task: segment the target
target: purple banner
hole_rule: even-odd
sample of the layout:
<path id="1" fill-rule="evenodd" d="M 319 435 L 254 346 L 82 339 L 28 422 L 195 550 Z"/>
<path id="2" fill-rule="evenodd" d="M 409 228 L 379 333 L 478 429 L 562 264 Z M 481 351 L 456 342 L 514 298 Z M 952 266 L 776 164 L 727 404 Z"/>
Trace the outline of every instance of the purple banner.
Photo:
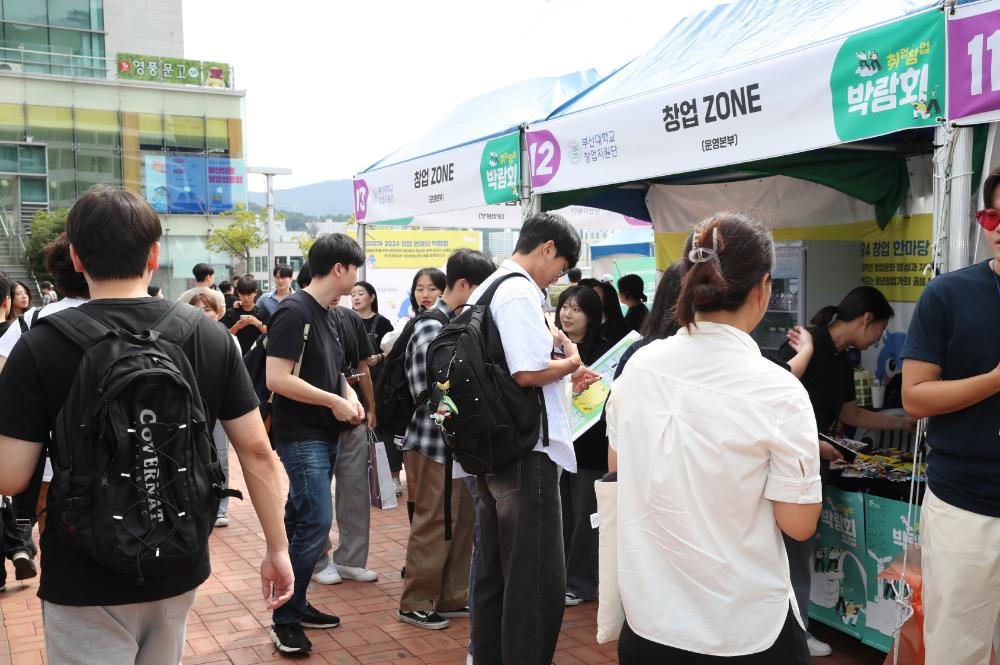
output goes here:
<path id="1" fill-rule="evenodd" d="M 976 15 L 958 16 L 948 21 L 948 119 L 953 120 L 989 111 L 1000 109 L 1000 1 L 975 7 Z M 963 13 L 960 7 L 959 14 Z"/>

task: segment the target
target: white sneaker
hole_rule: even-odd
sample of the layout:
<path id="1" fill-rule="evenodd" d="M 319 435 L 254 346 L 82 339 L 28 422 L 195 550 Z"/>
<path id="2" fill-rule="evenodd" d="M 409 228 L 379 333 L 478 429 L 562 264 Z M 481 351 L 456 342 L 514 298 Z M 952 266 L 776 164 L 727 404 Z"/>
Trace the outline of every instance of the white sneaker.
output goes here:
<path id="1" fill-rule="evenodd" d="M 215 522 L 215 527 L 225 527 L 229 526 L 229 521 L 227 515 L 219 515 Z"/>
<path id="2" fill-rule="evenodd" d="M 471 653 L 467 655 L 466 665 L 474 665 L 473 656 Z"/>
<path id="3" fill-rule="evenodd" d="M 340 584 L 342 580 L 341 576 L 338 571 L 338 567 L 330 561 L 324 570 L 317 573 L 313 574 L 312 579 L 318 583 L 328 585 Z"/>
<path id="4" fill-rule="evenodd" d="M 334 564 L 340 578 L 363 582 L 373 582 L 378 580 L 378 576 L 377 572 L 361 567 L 351 567 Z"/>
<path id="5" fill-rule="evenodd" d="M 815 657 L 821 657 L 830 656 L 832 653 L 832 647 L 828 644 L 819 640 L 808 633 L 806 635 L 810 656 Z"/>

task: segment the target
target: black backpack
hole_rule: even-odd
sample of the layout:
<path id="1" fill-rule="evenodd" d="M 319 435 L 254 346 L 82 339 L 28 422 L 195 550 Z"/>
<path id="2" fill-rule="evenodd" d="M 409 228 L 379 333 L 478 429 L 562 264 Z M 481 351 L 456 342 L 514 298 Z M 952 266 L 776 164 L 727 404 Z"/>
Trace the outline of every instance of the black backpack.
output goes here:
<path id="1" fill-rule="evenodd" d="M 112 330 L 80 309 L 68 309 L 39 320 L 37 325 L 51 325 L 84 350 L 70 392 L 56 419 L 51 452 L 54 474 L 48 490 L 49 528 L 54 528 L 63 541 L 111 570 L 136 577 L 141 586 L 146 575 L 167 575 L 194 568 L 204 555 L 222 496 L 242 497 L 238 491 L 224 489 L 225 480 L 212 438 L 207 411 L 189 360 L 181 348 L 204 316 L 200 309 L 177 302 L 149 329 L 137 334 L 122 329 Z"/>
<path id="2" fill-rule="evenodd" d="M 474 305 L 467 305 L 463 312 L 451 320 L 430 344 L 427 351 L 427 369 L 431 387 L 430 407 L 433 414 L 444 396 L 449 397 L 458 410 L 442 424 L 442 434 L 450 457 L 459 462 L 466 472 L 473 475 L 483 475 L 505 467 L 531 452 L 537 444 L 541 427 L 543 445 L 548 445 L 548 422 L 541 388 L 523 388 L 517 385 L 507 367 L 502 341 L 490 311 L 489 306 L 499 286 L 509 278 L 528 278 L 520 273 L 511 273 L 497 279 Z"/>
<path id="3" fill-rule="evenodd" d="M 447 326 L 449 317 L 435 306 L 409 320 L 393 344 L 391 351 L 380 365 L 380 371 L 375 388 L 375 401 L 379 427 L 390 443 L 396 437 L 403 437 L 417 407 L 410 390 L 406 372 L 405 360 L 407 347 L 417 321 L 427 318 L 432 318 Z"/>

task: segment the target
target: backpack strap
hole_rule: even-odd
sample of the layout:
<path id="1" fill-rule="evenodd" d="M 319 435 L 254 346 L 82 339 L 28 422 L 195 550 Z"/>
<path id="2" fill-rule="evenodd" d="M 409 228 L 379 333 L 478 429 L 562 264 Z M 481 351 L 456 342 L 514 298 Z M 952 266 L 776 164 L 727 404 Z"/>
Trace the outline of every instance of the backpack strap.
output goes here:
<path id="1" fill-rule="evenodd" d="M 166 313 L 149 328 L 158 332 L 160 336 L 181 347 L 187 341 L 197 328 L 198 324 L 204 317 L 203 310 L 179 301 L 173 303 Z"/>
<path id="2" fill-rule="evenodd" d="M 500 277 L 494 281 L 475 304 L 489 307 L 500 285 L 505 281 L 511 278 L 518 277 L 528 279 L 528 276 L 519 272 L 511 272 Z"/>
<path id="3" fill-rule="evenodd" d="M 42 307 L 36 308 L 32 315 L 31 322 L 31 327 L 33 327 L 37 322 L 39 318 L 41 310 L 46 306 L 42 304 Z"/>
<path id="4" fill-rule="evenodd" d="M 64 336 L 86 351 L 96 342 L 114 333 L 111 330 L 95 318 L 77 308 L 70 308 L 55 313 L 38 320 L 37 325 L 52 325 Z"/>
<path id="5" fill-rule="evenodd" d="M 24 318 L 24 314 L 18 315 L 17 321 L 22 335 L 26 333 L 30 329 Z"/>

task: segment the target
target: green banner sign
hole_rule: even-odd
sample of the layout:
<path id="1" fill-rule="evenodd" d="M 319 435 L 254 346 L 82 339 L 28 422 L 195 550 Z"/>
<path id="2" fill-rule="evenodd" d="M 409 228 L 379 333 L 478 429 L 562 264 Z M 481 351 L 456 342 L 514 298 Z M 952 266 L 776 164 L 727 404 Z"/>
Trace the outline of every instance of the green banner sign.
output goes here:
<path id="1" fill-rule="evenodd" d="M 520 175 L 520 134 L 514 133 L 489 140 L 484 147 L 480 167 L 481 183 L 485 204 L 496 204 L 515 200 L 519 197 Z"/>
<path id="2" fill-rule="evenodd" d="M 841 46 L 834 63 L 830 81 L 836 131 L 840 139 L 845 142 L 900 130 L 909 127 L 933 126 L 945 113 L 945 23 L 940 11 L 935 10 L 848 37 Z"/>
<path id="3" fill-rule="evenodd" d="M 228 64 L 215 62 L 124 53 L 119 53 L 117 57 L 117 70 L 119 80 L 150 81 L 183 85 L 228 88 L 232 85 L 230 68 Z"/>

